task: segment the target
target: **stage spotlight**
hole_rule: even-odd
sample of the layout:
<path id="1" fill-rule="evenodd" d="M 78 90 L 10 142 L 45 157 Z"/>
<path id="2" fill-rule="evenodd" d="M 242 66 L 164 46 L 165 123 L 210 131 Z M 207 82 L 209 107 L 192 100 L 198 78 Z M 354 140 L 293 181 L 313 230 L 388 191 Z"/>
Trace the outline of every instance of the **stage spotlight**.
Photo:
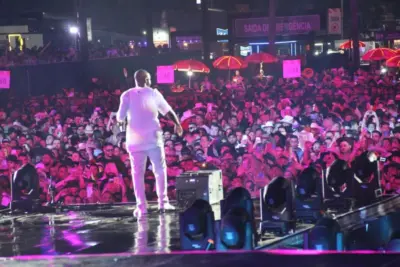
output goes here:
<path id="1" fill-rule="evenodd" d="M 225 199 L 220 202 L 221 204 L 221 219 L 231 208 L 236 207 L 241 207 L 245 209 L 249 214 L 252 218 L 254 217 L 253 204 L 250 193 L 245 188 L 241 187 L 238 187 L 230 191 L 228 195 Z"/>
<path id="2" fill-rule="evenodd" d="M 386 247 L 386 251 L 391 252 L 400 252 L 400 239 L 392 239 L 387 245 Z"/>
<path id="3" fill-rule="evenodd" d="M 322 205 L 322 194 L 321 173 L 314 168 L 310 167 L 303 171 L 300 175 L 297 180 L 296 191 L 296 219 L 305 222 L 311 222 L 313 223 L 320 219 L 322 215 L 323 206 Z"/>
<path id="4" fill-rule="evenodd" d="M 293 182 L 282 177 L 277 177 L 270 182 L 266 187 L 260 190 L 260 198 L 261 220 L 260 227 L 262 236 L 266 231 L 281 234 L 285 234 L 294 229 L 296 224 L 294 212 L 294 207 L 293 203 L 295 194 Z"/>
<path id="5" fill-rule="evenodd" d="M 11 184 L 12 197 L 11 202 L 11 210 L 19 210 L 27 212 L 31 212 L 36 210 L 40 207 L 39 190 L 40 189 L 39 182 L 39 177 L 35 167 L 30 164 L 26 164 L 14 173 L 13 180 Z"/>
<path id="6" fill-rule="evenodd" d="M 395 213 L 390 216 L 391 217 L 392 224 L 395 223 L 395 225 L 393 225 L 395 229 L 392 229 L 393 232 L 389 238 L 390 241 L 386 243 L 385 250 L 388 252 L 400 252 L 400 232 L 396 230 L 398 228 L 396 223 L 398 223 L 398 214 L 400 213 Z"/>
<path id="7" fill-rule="evenodd" d="M 369 205 L 377 201 L 382 195 L 382 191 L 380 182 L 380 178 L 378 157 L 375 153 L 371 152 L 365 152 L 357 157 L 352 164 L 352 168 L 354 172 L 353 189 L 353 196 L 355 199 L 355 203 L 357 207 Z"/>
<path id="8" fill-rule="evenodd" d="M 311 230 L 308 234 L 308 249 L 324 251 L 329 250 L 334 250 L 343 251 L 343 235 L 340 230 L 340 226 L 335 219 L 328 218 L 321 218 L 317 223 Z"/>
<path id="9" fill-rule="evenodd" d="M 217 225 L 219 226 L 217 231 L 216 238 L 217 251 L 236 250 L 252 250 L 254 247 L 254 239 L 253 222 L 245 208 L 240 207 L 236 206 L 229 210 Z"/>
<path id="10" fill-rule="evenodd" d="M 257 240 L 254 217 L 254 208 L 250 193 L 244 188 L 239 187 L 234 189 L 228 194 L 227 198 L 221 201 L 221 221 L 216 223 L 216 246 L 217 250 L 223 251 L 231 249 L 251 249 L 256 246 Z"/>
<path id="11" fill-rule="evenodd" d="M 182 250 L 210 250 L 210 240 L 214 242 L 215 237 L 214 232 L 214 214 L 212 211 L 211 205 L 205 200 L 198 199 L 190 207 L 180 214 L 179 221 L 180 219 L 180 241 Z"/>
<path id="12" fill-rule="evenodd" d="M 351 205 L 351 187 L 354 175 L 352 170 L 349 166 L 346 161 L 342 160 L 335 160 L 332 165 L 323 171 L 323 190 L 322 188 L 323 196 L 323 203 L 325 208 L 337 211 L 338 213 L 342 213 L 346 212 L 350 209 Z"/>
<path id="13" fill-rule="evenodd" d="M 70 34 L 75 35 L 77 35 L 79 32 L 79 28 L 75 26 L 70 26 L 69 29 Z"/>

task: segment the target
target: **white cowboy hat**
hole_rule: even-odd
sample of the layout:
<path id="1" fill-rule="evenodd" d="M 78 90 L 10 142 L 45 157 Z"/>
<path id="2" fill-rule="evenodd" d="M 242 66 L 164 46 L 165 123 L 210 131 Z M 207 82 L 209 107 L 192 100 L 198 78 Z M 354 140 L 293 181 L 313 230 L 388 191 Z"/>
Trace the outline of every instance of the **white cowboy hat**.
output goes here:
<path id="1" fill-rule="evenodd" d="M 192 111 L 193 110 L 188 110 L 184 112 L 182 117 L 181 117 L 180 121 L 183 122 L 186 120 L 195 116 Z"/>
<path id="2" fill-rule="evenodd" d="M 273 127 L 274 127 L 274 122 L 272 121 L 267 121 L 263 126 L 262 124 L 262 128 Z"/>
<path id="3" fill-rule="evenodd" d="M 91 125 L 87 125 L 85 129 L 85 134 L 93 134 L 94 131 L 92 126 Z"/>
<path id="4" fill-rule="evenodd" d="M 280 122 L 288 124 L 293 124 L 294 120 L 295 119 L 291 116 L 288 116 L 288 115 L 284 117 Z"/>

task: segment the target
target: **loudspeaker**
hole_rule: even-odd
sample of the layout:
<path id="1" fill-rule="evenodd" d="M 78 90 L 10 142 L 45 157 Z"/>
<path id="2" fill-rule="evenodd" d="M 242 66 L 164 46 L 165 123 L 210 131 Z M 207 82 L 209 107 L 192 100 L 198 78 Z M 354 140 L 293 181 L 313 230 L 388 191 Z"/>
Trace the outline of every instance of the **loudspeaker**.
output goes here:
<path id="1" fill-rule="evenodd" d="M 219 204 L 223 197 L 223 193 L 222 174 L 221 170 L 200 170 L 202 171 L 186 172 L 176 178 L 176 186 L 177 204 L 180 209 L 185 209 L 189 207 L 193 204 L 195 200 L 200 199 L 207 201 L 210 205 Z"/>

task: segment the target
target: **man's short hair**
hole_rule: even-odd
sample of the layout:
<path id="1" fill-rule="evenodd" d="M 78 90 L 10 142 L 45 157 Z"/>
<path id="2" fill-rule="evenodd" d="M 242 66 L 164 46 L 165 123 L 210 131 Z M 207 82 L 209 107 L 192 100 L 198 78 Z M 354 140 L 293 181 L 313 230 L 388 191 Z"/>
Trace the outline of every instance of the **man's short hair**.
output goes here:
<path id="1" fill-rule="evenodd" d="M 103 147 L 104 148 L 108 146 L 110 146 L 114 147 L 114 145 L 110 143 L 105 143 Z"/>
<path id="2" fill-rule="evenodd" d="M 143 69 L 140 69 L 136 71 L 134 75 L 134 79 L 137 80 L 138 78 L 142 78 L 142 74 L 143 76 L 145 75 L 149 75 L 151 74 L 147 71 Z"/>
<path id="3" fill-rule="evenodd" d="M 213 123 L 209 126 L 212 127 L 218 127 L 216 128 L 220 129 L 220 126 L 218 124 L 214 123 Z"/>

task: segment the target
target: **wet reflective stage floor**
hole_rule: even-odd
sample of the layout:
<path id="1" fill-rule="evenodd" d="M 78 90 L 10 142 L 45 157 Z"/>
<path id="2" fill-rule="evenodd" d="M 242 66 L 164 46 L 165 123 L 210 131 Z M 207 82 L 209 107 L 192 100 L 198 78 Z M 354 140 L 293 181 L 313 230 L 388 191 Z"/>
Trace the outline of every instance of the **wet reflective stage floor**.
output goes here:
<path id="1" fill-rule="evenodd" d="M 179 226 L 178 213 L 160 214 L 154 210 L 138 221 L 133 217 L 133 206 L 122 206 L 98 211 L 70 211 L 58 214 L 5 215 L 0 216 L 0 257 L 31 255 L 69 255 L 111 253 L 166 253 L 179 250 Z"/>
<path id="2" fill-rule="evenodd" d="M 149 214 L 137 220 L 133 216 L 134 205 L 123 206 L 80 206 L 70 207 L 69 210 L 57 213 L 25 214 L 9 214 L 3 212 L 0 216 L 0 257 L 5 257 L 33 255 L 59 256 L 66 255 L 124 253 L 140 254 L 146 253 L 167 253 L 180 251 L 179 226 L 179 212 L 161 214 L 156 211 L 156 206 L 150 206 Z M 302 247 L 302 235 L 296 235 L 289 239 L 271 234 L 265 234 L 258 243 L 259 249 L 264 249 L 269 246 L 273 249 L 297 249 Z M 298 224 L 296 232 L 300 233 L 312 227 L 312 225 Z M 215 220 L 219 219 L 219 206 L 214 208 Z M 258 217 L 257 201 L 255 203 L 255 216 Z"/>

